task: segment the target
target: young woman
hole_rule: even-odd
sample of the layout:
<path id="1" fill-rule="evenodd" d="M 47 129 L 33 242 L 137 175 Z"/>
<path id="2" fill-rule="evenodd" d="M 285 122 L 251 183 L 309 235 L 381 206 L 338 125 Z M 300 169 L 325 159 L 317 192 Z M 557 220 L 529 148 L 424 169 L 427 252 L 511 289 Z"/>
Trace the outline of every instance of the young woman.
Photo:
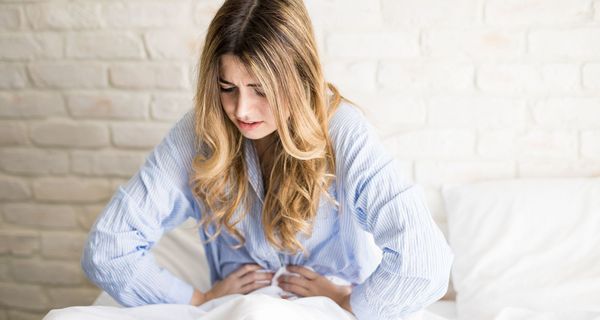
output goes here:
<path id="1" fill-rule="evenodd" d="M 398 319 L 418 310 L 440 298 L 447 290 L 452 254 L 442 234 L 431 218 L 420 189 L 407 183 L 361 113 L 341 96 L 335 87 L 324 80 L 309 16 L 301 0 L 227 0 L 210 23 L 200 62 L 195 109 L 183 117 L 149 156 L 139 172 L 125 185 L 119 188 L 93 226 L 82 259 L 82 265 L 88 277 L 126 307 L 160 303 L 200 305 L 216 298 L 238 293 L 245 294 L 269 285 L 275 271 L 283 267 L 293 274 L 279 277 L 276 284 L 287 292 L 301 297 L 326 296 L 359 319 Z M 166 230 L 174 228 L 189 217 L 198 219 L 214 287 L 203 293 L 158 266 L 149 250 Z M 352 286 L 338 286 L 325 277 L 334 276 L 350 282 Z"/>

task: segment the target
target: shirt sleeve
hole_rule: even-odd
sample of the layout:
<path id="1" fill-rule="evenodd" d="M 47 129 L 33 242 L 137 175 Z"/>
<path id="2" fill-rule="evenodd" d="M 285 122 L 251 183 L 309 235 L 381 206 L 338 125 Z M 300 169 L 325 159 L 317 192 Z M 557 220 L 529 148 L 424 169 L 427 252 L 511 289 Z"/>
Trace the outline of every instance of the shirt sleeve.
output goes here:
<path id="1" fill-rule="evenodd" d="M 103 289 L 121 304 L 127 307 L 159 303 L 188 304 L 193 294 L 193 287 L 175 276 L 165 269 L 158 266 L 150 250 L 157 242 L 165 231 L 169 230 L 182 223 L 190 217 L 199 219 L 194 212 L 194 203 L 188 183 L 188 177 L 195 152 L 195 143 L 193 127 L 193 113 L 189 112 L 171 129 L 167 135 L 153 150 L 137 173 L 125 185 L 120 186 L 92 227 L 85 245 L 81 260 L 82 268 L 89 279 Z"/>
<path id="2" fill-rule="evenodd" d="M 364 230 L 373 234 L 375 242 L 382 250 L 382 260 L 374 272 L 361 284 L 353 288 L 350 301 L 353 312 L 358 319 L 398 319 L 417 311 L 436 301 L 444 295 L 447 290 L 453 255 L 442 233 L 433 220 L 427 207 L 422 190 L 408 182 L 399 172 L 392 156 L 387 153 L 378 138 L 374 129 L 357 110 L 352 109 L 337 121 L 334 128 L 336 144 L 338 175 L 343 183 L 347 199 L 357 221 Z"/>

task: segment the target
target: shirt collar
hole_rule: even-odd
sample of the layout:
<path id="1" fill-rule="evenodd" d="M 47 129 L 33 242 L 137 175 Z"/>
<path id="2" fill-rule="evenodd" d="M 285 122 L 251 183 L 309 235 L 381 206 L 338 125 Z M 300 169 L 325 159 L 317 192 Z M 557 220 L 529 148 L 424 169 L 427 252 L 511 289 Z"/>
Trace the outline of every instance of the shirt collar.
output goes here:
<path id="1" fill-rule="evenodd" d="M 244 153 L 245 161 L 247 165 L 249 182 L 262 204 L 264 197 L 263 180 L 259 162 L 256 149 L 253 142 L 250 139 L 244 138 Z"/>

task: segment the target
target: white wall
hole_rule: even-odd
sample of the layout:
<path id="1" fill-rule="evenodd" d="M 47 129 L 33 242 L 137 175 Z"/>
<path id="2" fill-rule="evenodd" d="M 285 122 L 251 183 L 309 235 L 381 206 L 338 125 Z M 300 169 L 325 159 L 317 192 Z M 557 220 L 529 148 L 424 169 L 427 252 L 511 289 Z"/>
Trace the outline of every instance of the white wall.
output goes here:
<path id="1" fill-rule="evenodd" d="M 406 174 L 425 188 L 433 215 L 443 229 L 446 225 L 438 189 L 442 184 L 500 178 L 600 175 L 600 1 L 582 0 L 378 0 L 311 0 L 306 3 L 313 18 L 327 76 L 349 98 L 360 104 L 380 131 L 383 141 L 399 160 Z M 147 154 L 179 116 L 191 106 L 195 64 L 206 27 L 221 2 L 216 0 L 107 0 L 103 1 L 85 0 L 0 0 L 0 319 L 38 319 L 50 308 L 90 303 L 99 292 L 83 277 L 78 260 L 88 228 L 117 187 L 134 173 Z"/>

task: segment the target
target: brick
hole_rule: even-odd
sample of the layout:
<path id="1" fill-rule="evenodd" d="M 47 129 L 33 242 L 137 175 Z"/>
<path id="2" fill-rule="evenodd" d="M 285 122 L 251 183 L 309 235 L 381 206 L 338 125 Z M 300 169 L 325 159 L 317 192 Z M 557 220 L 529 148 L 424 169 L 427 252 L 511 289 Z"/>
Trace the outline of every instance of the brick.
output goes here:
<path id="1" fill-rule="evenodd" d="M 197 30 L 187 29 L 176 29 L 172 30 L 156 30 L 148 32 L 144 35 L 144 40 L 150 56 L 153 59 L 176 59 L 197 61 L 200 54 L 204 38 L 199 36 Z"/>
<path id="2" fill-rule="evenodd" d="M 539 160 L 572 160 L 578 158 L 578 138 L 576 132 L 571 131 L 553 130 L 543 130 L 532 130 L 525 133 L 517 135 L 516 140 L 516 151 L 520 159 Z"/>
<path id="3" fill-rule="evenodd" d="M 179 119 L 187 112 L 194 108 L 195 101 L 193 97 L 187 94 L 176 94 L 169 93 L 165 94 L 157 94 L 153 95 L 150 107 L 150 112 L 153 119 L 171 121 Z"/>
<path id="4" fill-rule="evenodd" d="M 128 152 L 93 152 L 77 151 L 72 154 L 72 169 L 74 173 L 107 177 L 113 176 L 130 177 L 138 171 L 145 158 L 145 154 Z"/>
<path id="5" fill-rule="evenodd" d="M 598 28 L 571 28 L 567 29 L 558 29 L 536 30 L 531 31 L 529 35 L 529 54 L 533 57 L 543 59 L 596 59 L 600 58 L 600 41 L 597 41 L 598 33 Z"/>
<path id="6" fill-rule="evenodd" d="M 103 32 L 85 32 L 87 33 L 68 34 L 66 42 L 66 53 L 67 57 L 76 58 L 89 58 L 112 59 L 138 59 L 145 58 L 145 52 L 142 40 L 136 35 L 129 33 Z"/>
<path id="7" fill-rule="evenodd" d="M 315 29 L 320 29 L 328 31 L 336 31 L 340 30 L 347 31 L 361 31 L 370 30 L 374 31 L 383 29 L 383 22 L 380 1 L 346 0 L 335 0 L 331 1 L 313 0 L 307 0 L 305 3 Z M 330 14 L 333 12 L 337 14 Z"/>
<path id="8" fill-rule="evenodd" d="M 528 115 L 525 100 L 502 98 L 481 97 L 455 98 L 451 97 L 449 98 L 433 98 L 429 100 L 429 105 L 428 120 L 430 125 L 437 127 L 443 127 L 489 129 L 521 127 L 527 123 Z"/>
<path id="9" fill-rule="evenodd" d="M 40 33 L 34 35 L 26 33 L 0 34 L 0 59 L 11 61 L 23 61 L 39 59 L 56 58 L 62 57 L 63 47 L 63 41 L 60 35 L 52 34 L 44 34 Z"/>
<path id="10" fill-rule="evenodd" d="M 197 28 L 193 29 L 206 33 L 210 23 L 220 7 L 221 7 L 222 3 L 220 0 L 211 0 L 209 1 L 194 1 L 193 17 L 194 24 Z M 316 2 L 309 0 L 305 1 L 305 5 L 309 7 L 309 3 Z"/>
<path id="11" fill-rule="evenodd" d="M 72 260 L 79 260 L 81 257 L 84 245 L 88 235 L 63 232 L 43 232 L 41 239 L 41 251 L 43 256 L 49 258 L 62 258 Z"/>
<path id="12" fill-rule="evenodd" d="M 499 25 L 517 25 L 522 26 L 541 25 L 551 25 L 581 23 L 589 20 L 592 14 L 590 10 L 589 1 L 585 0 L 564 1 L 560 0 L 539 1 L 537 0 L 491 0 L 486 3 L 485 14 L 487 23 Z"/>
<path id="13" fill-rule="evenodd" d="M 78 223 L 77 214 L 73 207 L 65 205 L 42 204 L 22 203 L 15 203 L 11 204 L 5 204 L 2 209 L 4 221 L 8 223 L 29 227 L 46 228 L 78 228 Z"/>
<path id="14" fill-rule="evenodd" d="M 439 187 L 445 184 L 466 183 L 472 183 L 486 180 L 512 178 L 515 176 L 515 164 L 511 161 L 416 161 L 415 166 L 416 183 L 425 185 Z"/>
<path id="15" fill-rule="evenodd" d="M 600 175 L 600 163 L 596 160 L 580 160 L 568 161 L 548 160 L 542 159 L 540 160 L 529 160 L 519 161 L 518 165 L 519 177 L 539 177 L 543 178 L 558 177 L 594 177 Z"/>
<path id="16" fill-rule="evenodd" d="M 67 288 L 52 288 L 48 290 L 48 295 L 51 302 L 53 308 L 63 308 L 73 306 L 84 306 L 91 305 L 102 291 L 99 289 Z"/>
<path id="17" fill-rule="evenodd" d="M 160 89 L 185 89 L 190 87 L 189 69 L 187 65 L 171 63 L 128 63 L 114 65 L 110 67 L 110 78 L 111 84 L 118 88 L 135 89 L 157 88 Z"/>
<path id="18" fill-rule="evenodd" d="M 533 116 L 536 123 L 545 127 L 566 128 L 597 128 L 600 117 L 600 99 L 596 98 L 550 98 L 538 102 L 533 107 Z"/>
<path id="19" fill-rule="evenodd" d="M 421 99 L 409 98 L 401 94 L 369 94 L 367 95 L 361 95 L 353 100 L 365 114 L 370 122 L 382 137 L 391 137 L 395 133 L 418 128 L 426 124 L 426 104 Z"/>
<path id="20" fill-rule="evenodd" d="M 107 180 L 103 179 L 79 178 L 70 178 L 72 177 L 62 178 L 48 177 L 36 179 L 33 184 L 34 195 L 37 200 L 56 202 L 81 203 L 87 203 L 92 202 L 105 201 L 109 199 L 112 191 Z"/>
<path id="21" fill-rule="evenodd" d="M 35 149 L 4 149 L 0 151 L 0 168 L 7 172 L 16 174 L 33 175 L 56 174 L 64 174 L 68 172 L 69 162 L 68 155 L 63 152 L 58 152 Z"/>
<path id="22" fill-rule="evenodd" d="M 66 114 L 63 99 L 59 93 L 51 92 L 29 91 L 18 91 L 16 92 L 4 92 L 0 93 L 0 116 L 7 118 L 43 118 L 53 116 L 62 116 Z"/>
<path id="23" fill-rule="evenodd" d="M 84 88 L 82 89 L 95 88 L 105 88 L 108 84 L 108 80 L 106 68 L 102 65 L 86 62 L 88 63 L 81 62 L 77 63 L 69 62 L 64 62 L 52 63 L 40 62 L 29 66 L 30 74 L 35 85 L 42 88 L 71 89 Z"/>
<path id="24" fill-rule="evenodd" d="M 31 195 L 31 191 L 28 185 L 23 179 L 19 179 L 1 176 L 0 179 L 0 200 L 14 201 L 30 199 Z"/>
<path id="25" fill-rule="evenodd" d="M 149 123 L 150 124 L 138 123 L 135 124 L 131 123 L 125 123 L 121 124 L 116 124 L 112 125 L 112 140 L 114 145 L 118 147 L 131 148 L 143 148 L 145 149 L 154 147 L 164 138 L 171 126 L 167 124 Z"/>
<path id="26" fill-rule="evenodd" d="M 0 64 L 0 74 L 2 75 L 0 78 L 0 89 L 20 89 L 25 87 L 28 85 L 28 81 L 26 72 L 25 68 L 21 65 L 9 64 Z"/>
<path id="27" fill-rule="evenodd" d="M 6 282 L 10 281 L 11 276 L 10 275 L 9 265 L 8 262 L 8 258 L 2 258 L 4 259 L 0 259 L 0 282 Z M 7 251 L 0 250 L 0 252 L 5 252 Z M 4 244 L 0 245 L 0 246 L 4 246 Z M 2 319 L 1 315 L 0 319 Z"/>
<path id="28" fill-rule="evenodd" d="M 168 27 L 186 25 L 191 24 L 192 19 L 190 3 L 186 1 L 167 2 L 157 1 L 150 2 L 146 1 L 136 1 L 134 2 L 110 2 L 102 4 L 102 16 L 105 22 L 108 27 L 129 28 L 133 28 L 140 27 L 144 28 L 149 27 Z"/>
<path id="29" fill-rule="evenodd" d="M 5 283 L 0 283 L 0 302 L 3 306 L 20 308 L 27 310 L 37 310 L 42 311 L 46 310 L 50 307 L 49 302 L 41 287 L 32 285 Z M 15 319 L 12 315 L 10 319 Z"/>
<path id="30" fill-rule="evenodd" d="M 97 28 L 102 26 L 99 9 L 99 5 L 95 3 L 75 2 L 51 2 L 47 3 L 39 3 L 26 6 L 26 14 L 30 23 L 35 30 L 73 30 Z"/>
<path id="31" fill-rule="evenodd" d="M 433 26 L 460 26 L 471 25 L 478 20 L 478 2 L 469 0 L 461 0 L 450 2 L 441 2 L 434 0 L 411 1 L 409 0 L 382 0 L 382 8 L 383 18 L 386 26 L 396 27 Z"/>
<path id="32" fill-rule="evenodd" d="M 92 123 L 77 123 L 61 121 L 52 121 L 33 124 L 31 128 L 31 139 L 37 144 L 44 146 L 69 147 L 90 148 L 107 146 L 109 143 L 109 137 L 107 128 L 104 125 Z"/>
<path id="33" fill-rule="evenodd" d="M 33 231 L 17 230 L 0 230 L 0 243 L 2 243 L 4 247 L 3 250 L 4 253 L 9 253 L 20 256 L 28 256 L 33 254 L 37 252 L 40 248 L 39 237 L 38 233 Z"/>
<path id="34" fill-rule="evenodd" d="M 397 32 L 379 32 L 368 33 L 364 32 L 344 33 L 340 32 L 330 35 L 326 39 L 326 53 L 329 57 L 342 58 L 404 58 L 417 57 L 419 54 L 419 35 L 417 31 Z"/>
<path id="35" fill-rule="evenodd" d="M 106 205 L 87 205 L 82 207 L 81 207 L 78 213 L 78 223 L 84 230 L 89 231 L 93 225 L 96 219 L 101 213 L 104 209 Z"/>
<path id="36" fill-rule="evenodd" d="M 416 159 L 441 158 L 446 159 L 469 158 L 475 153 L 475 134 L 470 130 L 458 130 L 450 129 L 448 130 L 412 130 L 408 132 L 401 132 L 390 138 L 392 141 L 390 145 L 392 153 L 399 159 Z"/>
<path id="37" fill-rule="evenodd" d="M 555 64 L 551 64 L 543 65 L 541 70 L 542 76 L 542 81 L 545 91 L 556 94 L 571 93 L 576 93 L 581 91 L 581 74 L 579 65 L 575 64 L 563 64 L 557 63 Z"/>
<path id="38" fill-rule="evenodd" d="M 479 154 L 486 158 L 503 159 L 515 159 L 531 161 L 536 161 L 546 159 L 549 161 L 558 160 L 566 161 L 576 159 L 578 155 L 578 141 L 576 132 L 561 130 L 544 130 L 540 129 L 530 130 L 512 130 L 494 130 L 481 133 L 478 144 L 478 150 Z"/>
<path id="39" fill-rule="evenodd" d="M 581 133 L 581 152 L 584 157 L 592 159 L 600 159 L 600 130 L 589 130 Z"/>
<path id="40" fill-rule="evenodd" d="M 477 74 L 477 85 L 483 92 L 492 93 L 513 94 L 535 92 L 542 91 L 543 86 L 541 78 L 541 74 L 536 66 L 522 64 L 518 65 L 510 64 L 502 64 L 500 65 L 484 65 L 479 68 Z"/>
<path id="41" fill-rule="evenodd" d="M 326 61 L 323 66 L 324 72 L 326 79 L 338 87 L 342 93 L 348 94 L 352 92 L 376 92 L 376 85 L 377 63 L 374 61 L 344 61 L 334 60 L 332 61 Z"/>
<path id="42" fill-rule="evenodd" d="M 516 146 L 517 130 L 513 129 L 500 129 L 484 130 L 479 133 L 477 144 L 478 155 L 486 159 L 513 159 L 518 157 L 516 150 L 517 150 Z"/>
<path id="43" fill-rule="evenodd" d="M 20 28 L 22 19 L 21 14 L 20 8 L 16 6 L 0 5 L 0 30 L 15 30 Z"/>
<path id="44" fill-rule="evenodd" d="M 83 93 L 77 93 L 67 94 L 67 106 L 70 114 L 75 118 L 106 119 L 118 119 L 141 120 L 147 118 L 149 97 L 143 94 L 102 92 Z"/>
<path id="45" fill-rule="evenodd" d="M 474 91 L 474 78 L 475 68 L 470 64 L 438 63 L 407 61 L 405 62 L 391 62 L 385 61 L 379 64 L 377 82 L 383 89 L 406 93 L 426 93 L 437 92 L 462 93 Z"/>
<path id="46" fill-rule="evenodd" d="M 584 65 L 583 70 L 583 87 L 590 89 L 600 89 L 600 64 L 596 63 L 597 64 L 588 64 Z"/>
<path id="47" fill-rule="evenodd" d="M 21 123 L 16 122 L 12 121 L 0 121 L 0 146 L 9 146 L 24 145 L 28 143 L 26 126 Z"/>
<path id="48" fill-rule="evenodd" d="M 84 279 L 83 273 L 79 264 L 71 262 L 47 261 L 48 260 L 41 261 L 38 259 L 13 259 L 11 262 L 11 272 L 15 279 L 21 283 L 60 285 L 73 285 L 82 284 Z"/>
<path id="49" fill-rule="evenodd" d="M 425 33 L 423 41 L 423 52 L 425 56 L 444 58 L 450 57 L 471 60 L 492 60 L 516 58 L 522 56 L 525 51 L 525 34 L 521 31 L 509 31 L 497 29 L 486 28 L 454 29 L 433 29 Z"/>

